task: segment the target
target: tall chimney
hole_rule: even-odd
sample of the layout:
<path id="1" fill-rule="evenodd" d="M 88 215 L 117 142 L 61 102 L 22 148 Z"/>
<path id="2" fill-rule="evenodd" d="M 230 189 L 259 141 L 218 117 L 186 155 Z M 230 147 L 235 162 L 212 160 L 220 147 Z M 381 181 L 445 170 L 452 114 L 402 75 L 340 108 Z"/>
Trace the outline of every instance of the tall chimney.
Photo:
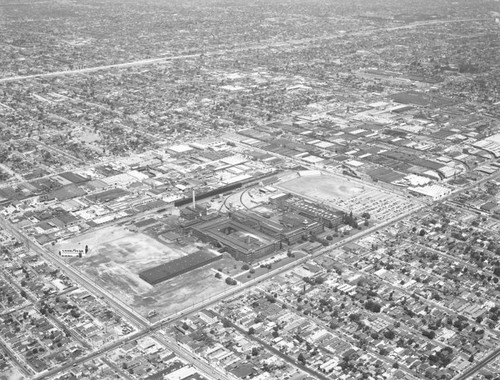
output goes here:
<path id="1" fill-rule="evenodd" d="M 193 190 L 192 193 L 192 200 L 193 204 L 192 205 L 194 210 L 196 206 L 195 190 Z"/>

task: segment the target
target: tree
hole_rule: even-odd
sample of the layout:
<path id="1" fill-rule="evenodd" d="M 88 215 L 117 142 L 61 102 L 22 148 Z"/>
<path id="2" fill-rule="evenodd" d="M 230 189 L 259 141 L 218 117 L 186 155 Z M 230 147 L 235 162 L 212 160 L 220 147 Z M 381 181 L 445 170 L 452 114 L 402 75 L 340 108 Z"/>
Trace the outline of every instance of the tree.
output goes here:
<path id="1" fill-rule="evenodd" d="M 500 266 L 496 266 L 498 267 L 495 267 L 494 272 L 493 272 L 496 276 L 500 277 Z"/>
<path id="2" fill-rule="evenodd" d="M 269 294 L 265 296 L 267 297 L 266 298 L 268 302 L 272 303 L 276 303 L 276 298 L 273 296 Z"/>
<path id="3" fill-rule="evenodd" d="M 430 330 L 423 330 L 422 333 L 423 336 L 425 336 L 430 339 L 434 339 L 436 335 L 434 331 Z"/>
<path id="4" fill-rule="evenodd" d="M 383 356 L 387 356 L 389 353 L 389 351 L 388 350 L 384 348 L 380 348 L 379 353 L 379 354 Z"/>
<path id="5" fill-rule="evenodd" d="M 361 314 L 357 313 L 353 313 L 349 315 L 349 319 L 353 322 L 359 322 L 361 317 Z"/>
<path id="6" fill-rule="evenodd" d="M 379 313 L 381 310 L 381 305 L 371 300 L 369 300 L 364 304 L 365 308 L 375 313 Z"/>
<path id="7" fill-rule="evenodd" d="M 335 330 L 340 327 L 339 323 L 335 320 L 331 320 L 333 321 L 330 321 L 329 325 L 330 329 Z"/>
<path id="8" fill-rule="evenodd" d="M 384 335 L 387 339 L 392 340 L 394 339 L 396 335 L 394 331 L 392 330 L 386 330 L 384 333 Z"/>
<path id="9" fill-rule="evenodd" d="M 316 285 L 317 284 L 323 284 L 325 280 L 324 278 L 320 276 L 321 277 L 316 277 L 314 281 Z"/>
<path id="10" fill-rule="evenodd" d="M 76 309 L 72 309 L 70 313 L 76 320 L 77 317 L 78 319 L 80 315 L 79 313 Z"/>
<path id="11" fill-rule="evenodd" d="M 304 355 L 302 354 L 304 353 L 299 353 L 298 357 L 297 358 L 297 359 L 301 364 L 305 366 L 306 364 L 306 359 Z"/>
<path id="12" fill-rule="evenodd" d="M 252 335 L 255 334 L 255 329 L 252 327 L 250 327 L 247 333 L 248 335 Z"/>

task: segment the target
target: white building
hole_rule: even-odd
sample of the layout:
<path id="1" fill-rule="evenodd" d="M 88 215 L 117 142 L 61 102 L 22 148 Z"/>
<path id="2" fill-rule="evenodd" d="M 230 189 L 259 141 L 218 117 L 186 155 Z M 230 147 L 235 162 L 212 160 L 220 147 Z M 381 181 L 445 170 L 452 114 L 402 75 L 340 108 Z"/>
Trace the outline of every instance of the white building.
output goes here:
<path id="1" fill-rule="evenodd" d="M 62 249 L 60 250 L 59 251 L 59 255 L 62 257 L 83 257 L 85 254 L 85 249 Z"/>

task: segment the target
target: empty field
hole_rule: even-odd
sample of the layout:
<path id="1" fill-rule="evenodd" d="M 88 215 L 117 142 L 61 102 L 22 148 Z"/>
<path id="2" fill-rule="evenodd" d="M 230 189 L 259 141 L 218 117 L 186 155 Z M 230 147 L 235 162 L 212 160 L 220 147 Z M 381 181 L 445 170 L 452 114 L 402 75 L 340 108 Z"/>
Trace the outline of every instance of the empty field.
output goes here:
<path id="1" fill-rule="evenodd" d="M 150 310 L 156 310 L 162 315 L 168 315 L 212 296 L 227 288 L 223 282 L 214 278 L 213 267 L 228 267 L 233 264 L 233 260 L 228 257 L 160 284 L 153 286 L 140 278 L 138 272 L 170 261 L 207 247 L 193 245 L 184 248 L 171 244 L 164 244 L 145 234 L 129 231 L 122 227 L 107 227 L 102 229 L 70 239 L 53 247 L 55 252 L 62 248 L 82 248 L 88 245 L 89 249 L 88 255 L 80 259 L 68 259 L 69 263 L 112 294 L 146 316 Z"/>

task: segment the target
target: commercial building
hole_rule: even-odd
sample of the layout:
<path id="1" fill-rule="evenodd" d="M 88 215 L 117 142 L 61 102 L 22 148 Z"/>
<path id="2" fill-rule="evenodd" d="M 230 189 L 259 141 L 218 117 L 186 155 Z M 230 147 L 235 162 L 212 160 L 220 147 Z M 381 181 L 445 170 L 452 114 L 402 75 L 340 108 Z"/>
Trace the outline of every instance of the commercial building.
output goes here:
<path id="1" fill-rule="evenodd" d="M 83 257 L 86 251 L 85 249 L 62 249 L 58 251 L 60 257 Z"/>

